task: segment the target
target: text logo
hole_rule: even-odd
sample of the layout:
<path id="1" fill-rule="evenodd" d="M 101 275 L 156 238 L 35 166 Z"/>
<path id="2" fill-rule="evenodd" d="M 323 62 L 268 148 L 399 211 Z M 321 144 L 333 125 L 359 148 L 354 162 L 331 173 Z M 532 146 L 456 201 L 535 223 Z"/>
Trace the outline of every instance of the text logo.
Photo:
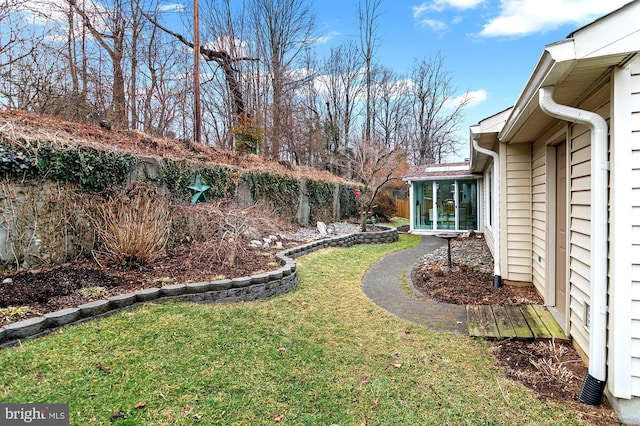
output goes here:
<path id="1" fill-rule="evenodd" d="M 8 426 L 16 425 L 69 426 L 69 408 L 68 404 L 10 404 L 0 403 L 0 424 Z"/>

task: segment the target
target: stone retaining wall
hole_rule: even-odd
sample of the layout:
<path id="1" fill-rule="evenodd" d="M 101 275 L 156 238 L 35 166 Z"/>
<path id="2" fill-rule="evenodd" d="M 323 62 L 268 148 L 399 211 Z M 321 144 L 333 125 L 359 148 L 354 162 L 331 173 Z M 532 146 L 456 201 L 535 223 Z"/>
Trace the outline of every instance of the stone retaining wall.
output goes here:
<path id="1" fill-rule="evenodd" d="M 158 288 L 143 289 L 132 293 L 119 295 L 81 305 L 74 308 L 69 308 L 10 324 L 0 328 L 0 348 L 15 345 L 19 339 L 38 337 L 65 325 L 89 320 L 112 314 L 124 308 L 140 305 L 148 302 L 172 300 L 207 303 L 220 302 L 250 301 L 286 293 L 298 285 L 298 275 L 294 259 L 327 247 L 349 247 L 356 244 L 389 243 L 399 240 L 396 228 L 378 227 L 379 231 L 344 235 L 319 240 L 280 252 L 276 256 L 282 266 L 276 270 L 253 276 L 207 282 L 168 285 Z"/>

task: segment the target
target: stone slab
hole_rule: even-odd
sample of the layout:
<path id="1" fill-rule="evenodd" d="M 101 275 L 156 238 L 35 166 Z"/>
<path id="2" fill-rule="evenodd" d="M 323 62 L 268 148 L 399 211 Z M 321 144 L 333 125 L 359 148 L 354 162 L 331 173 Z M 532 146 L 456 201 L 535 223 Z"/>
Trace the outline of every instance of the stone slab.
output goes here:
<path id="1" fill-rule="evenodd" d="M 31 336 L 39 333 L 46 329 L 46 319 L 43 317 L 35 317 L 7 325 L 5 327 L 6 336 L 5 334 L 6 340 L 13 340 Z"/>
<path id="2" fill-rule="evenodd" d="M 47 321 L 47 327 L 53 328 L 54 327 L 59 327 L 73 322 L 81 318 L 81 313 L 80 309 L 76 307 L 64 309 L 46 314 L 44 316 Z"/>
<path id="3" fill-rule="evenodd" d="M 160 290 L 163 297 L 167 297 L 178 296 L 186 293 L 186 285 L 184 284 L 171 284 L 173 285 L 162 286 Z"/>
<path id="4" fill-rule="evenodd" d="M 128 294 L 123 294 L 110 297 L 107 299 L 110 303 L 110 307 L 117 309 L 129 306 L 135 303 L 136 299 L 136 293 L 126 293 Z"/>
<path id="5" fill-rule="evenodd" d="M 110 308 L 110 304 L 109 300 L 104 299 L 102 300 L 98 300 L 84 304 L 78 306 L 82 317 L 92 317 L 107 312 Z"/>
<path id="6" fill-rule="evenodd" d="M 141 302 L 145 302 L 157 299 L 161 294 L 161 289 L 159 288 L 147 288 L 149 289 L 145 289 L 139 290 L 135 292 L 136 298 L 137 301 Z"/>

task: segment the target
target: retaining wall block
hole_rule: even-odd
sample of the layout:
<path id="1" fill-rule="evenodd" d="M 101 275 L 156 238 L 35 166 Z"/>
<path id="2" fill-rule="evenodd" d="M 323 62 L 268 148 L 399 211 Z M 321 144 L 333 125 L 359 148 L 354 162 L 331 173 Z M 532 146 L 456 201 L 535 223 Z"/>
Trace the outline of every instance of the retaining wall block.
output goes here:
<path id="1" fill-rule="evenodd" d="M 13 340 L 32 336 L 41 332 L 46 329 L 46 319 L 43 317 L 33 317 L 25 320 L 10 324 L 5 326 L 6 340 Z"/>
<path id="2" fill-rule="evenodd" d="M 252 285 L 257 284 L 261 284 L 266 283 L 269 279 L 270 275 L 267 273 L 261 273 L 263 274 L 259 274 L 251 276 L 251 281 L 250 281 Z"/>
<path id="3" fill-rule="evenodd" d="M 269 277 L 267 282 L 271 282 L 274 281 L 279 280 L 282 278 L 283 274 L 283 270 L 281 267 L 280 269 L 273 271 L 272 271 L 268 273 L 268 277 Z"/>
<path id="4" fill-rule="evenodd" d="M 240 288 L 248 286 L 251 281 L 251 277 L 239 277 L 231 280 L 232 284 L 231 283 L 231 288 L 234 289 Z"/>
<path id="5" fill-rule="evenodd" d="M 0 344 L 4 342 L 6 337 L 6 331 L 5 327 L 0 327 Z"/>
<path id="6" fill-rule="evenodd" d="M 185 294 L 187 289 L 185 284 L 171 284 L 173 285 L 169 285 L 163 286 L 160 288 L 162 297 L 171 297 L 178 296 L 184 294 Z"/>
<path id="7" fill-rule="evenodd" d="M 47 328 L 53 328 L 62 326 L 73 322 L 81 318 L 81 310 L 75 306 L 71 308 L 63 309 L 61 310 L 45 314 L 46 324 Z"/>
<path id="8" fill-rule="evenodd" d="M 150 288 L 146 289 L 139 290 L 135 292 L 137 302 L 145 302 L 149 301 L 154 300 L 160 297 L 162 293 L 160 288 Z"/>
<path id="9" fill-rule="evenodd" d="M 136 297 L 135 293 L 128 293 L 126 294 L 118 295 L 107 298 L 112 309 L 119 309 L 128 306 L 132 305 L 136 301 Z"/>
<path id="10" fill-rule="evenodd" d="M 110 309 L 110 304 L 109 300 L 103 299 L 94 301 L 78 306 L 80 310 L 81 316 L 83 318 L 96 316 L 106 312 Z"/>
<path id="11" fill-rule="evenodd" d="M 186 286 L 186 293 L 188 294 L 201 293 L 205 293 L 213 290 L 213 283 L 211 282 L 199 282 L 195 283 L 188 283 Z"/>
<path id="12" fill-rule="evenodd" d="M 211 290 L 214 291 L 220 291 L 229 289 L 232 285 L 232 280 L 228 279 L 224 279 L 226 280 L 218 280 L 211 283 Z"/>

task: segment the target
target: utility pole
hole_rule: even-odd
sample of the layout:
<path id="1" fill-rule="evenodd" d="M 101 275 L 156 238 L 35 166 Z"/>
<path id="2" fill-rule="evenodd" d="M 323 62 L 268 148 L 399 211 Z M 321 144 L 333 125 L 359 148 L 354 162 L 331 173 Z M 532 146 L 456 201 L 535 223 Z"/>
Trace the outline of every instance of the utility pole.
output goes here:
<path id="1" fill-rule="evenodd" d="M 194 80 L 194 142 L 201 143 L 201 114 L 200 91 L 200 53 L 199 30 L 199 11 L 198 0 L 194 0 Z"/>

